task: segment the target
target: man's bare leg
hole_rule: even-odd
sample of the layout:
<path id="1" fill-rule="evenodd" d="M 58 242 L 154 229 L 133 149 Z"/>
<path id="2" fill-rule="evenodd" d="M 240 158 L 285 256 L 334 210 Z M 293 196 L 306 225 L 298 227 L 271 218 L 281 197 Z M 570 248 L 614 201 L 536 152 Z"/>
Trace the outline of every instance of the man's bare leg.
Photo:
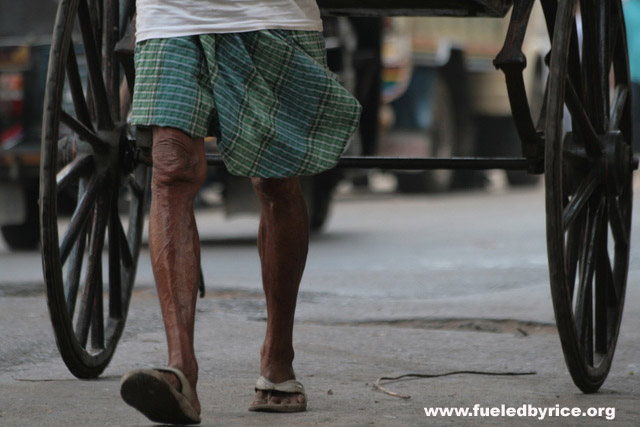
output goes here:
<path id="1" fill-rule="evenodd" d="M 200 413 L 200 404 L 195 393 L 198 373 L 198 367 L 194 351 L 194 324 L 199 275 L 200 246 L 193 208 L 194 199 L 206 176 L 206 160 L 202 138 L 192 138 L 177 129 L 153 127 L 153 151 L 152 200 L 149 221 L 149 243 L 152 265 L 164 321 L 169 351 L 169 366 L 183 372 L 191 385 L 194 393 L 194 408 Z M 180 383 L 173 374 L 164 374 L 174 387 L 180 389 Z"/>
<path id="2" fill-rule="evenodd" d="M 275 383 L 296 379 L 292 366 L 294 355 L 292 341 L 293 323 L 298 291 L 305 265 L 308 248 L 309 230 L 309 222 L 305 203 L 298 178 L 285 179 L 253 179 L 252 182 L 262 207 L 258 238 L 258 248 L 261 261 L 263 286 L 267 305 L 267 326 L 265 339 L 261 349 L 261 375 Z M 269 403 L 280 404 L 292 403 L 296 400 L 301 403 L 305 401 L 302 394 L 277 393 L 272 393 Z M 258 390 L 255 403 L 267 403 L 267 393 Z"/>

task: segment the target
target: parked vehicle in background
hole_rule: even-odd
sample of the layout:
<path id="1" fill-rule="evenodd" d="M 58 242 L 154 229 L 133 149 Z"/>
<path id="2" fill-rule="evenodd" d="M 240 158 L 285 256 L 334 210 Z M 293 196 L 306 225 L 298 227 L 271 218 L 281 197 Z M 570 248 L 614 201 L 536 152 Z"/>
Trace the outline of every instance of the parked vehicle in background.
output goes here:
<path id="1" fill-rule="evenodd" d="M 43 95 L 49 51 L 49 44 L 57 3 L 53 0 L 31 0 L 27 2 L 0 0 L 0 96 L 0 230 L 8 246 L 13 249 L 32 249 L 37 247 L 39 239 L 38 214 L 38 174 L 40 155 L 40 139 Z"/>
<path id="2" fill-rule="evenodd" d="M 383 47 L 383 104 L 381 108 L 381 129 L 379 154 L 394 156 L 453 157 L 490 156 L 521 157 L 521 147 L 512 117 L 503 73 L 495 70 L 492 62 L 502 46 L 509 22 L 509 15 L 502 19 L 487 18 L 394 18 L 389 20 L 385 29 Z M 535 4 L 523 49 L 528 61 L 524 74 L 530 104 L 541 103 L 546 79 L 544 59 L 550 48 L 545 22 L 540 5 Z M 459 185 L 466 186 L 483 177 L 477 173 L 438 170 L 397 173 L 399 191 L 445 191 Z M 537 182 L 538 177 L 517 171 L 506 174 L 509 182 L 515 185 Z"/>

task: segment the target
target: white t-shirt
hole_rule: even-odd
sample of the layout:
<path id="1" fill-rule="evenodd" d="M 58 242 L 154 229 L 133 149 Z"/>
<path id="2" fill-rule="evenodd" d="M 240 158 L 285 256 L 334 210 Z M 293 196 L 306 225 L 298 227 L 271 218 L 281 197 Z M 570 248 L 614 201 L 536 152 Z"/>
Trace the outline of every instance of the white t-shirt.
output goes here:
<path id="1" fill-rule="evenodd" d="M 200 34 L 243 32 L 270 29 L 303 30 L 322 31 L 322 23 L 319 10 L 315 0 L 137 0 L 136 40 L 139 42 L 147 39 L 176 37 Z"/>

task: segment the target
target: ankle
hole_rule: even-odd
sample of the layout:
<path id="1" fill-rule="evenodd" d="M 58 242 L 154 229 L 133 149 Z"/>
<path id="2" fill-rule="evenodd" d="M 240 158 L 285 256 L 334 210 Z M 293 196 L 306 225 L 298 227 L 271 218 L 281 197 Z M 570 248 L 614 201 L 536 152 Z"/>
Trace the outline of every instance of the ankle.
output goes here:
<path id="1" fill-rule="evenodd" d="M 168 366 L 174 369 L 181 371 L 189 382 L 191 386 L 195 388 L 198 378 L 198 365 L 196 361 L 188 363 L 182 362 L 170 362 Z"/>
<path id="2" fill-rule="evenodd" d="M 296 379 L 295 373 L 291 365 L 286 366 L 280 365 L 267 365 L 261 364 L 261 370 L 260 374 L 269 380 L 275 383 L 280 383 L 289 380 Z"/>
<path id="3" fill-rule="evenodd" d="M 262 347 L 260 352 L 261 356 L 261 362 L 263 365 L 286 366 L 291 366 L 294 359 L 294 351 L 292 345 L 274 345 L 266 340 Z"/>
<path id="4" fill-rule="evenodd" d="M 261 375 L 273 382 L 278 383 L 292 379 L 295 379 L 295 375 L 292 364 L 294 358 L 293 349 L 286 351 L 272 351 L 267 350 L 263 347 L 261 354 Z"/>

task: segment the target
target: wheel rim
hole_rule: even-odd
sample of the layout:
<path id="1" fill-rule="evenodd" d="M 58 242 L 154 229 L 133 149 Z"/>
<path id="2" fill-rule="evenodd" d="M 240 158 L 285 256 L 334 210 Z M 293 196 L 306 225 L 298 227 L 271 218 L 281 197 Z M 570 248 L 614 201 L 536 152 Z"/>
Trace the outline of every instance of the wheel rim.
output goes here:
<path id="1" fill-rule="evenodd" d="M 549 98 L 547 107 L 545 168 L 546 182 L 547 237 L 552 295 L 556 319 L 567 366 L 576 385 L 585 392 L 594 392 L 602 385 L 609 371 L 615 348 L 623 309 L 628 267 L 632 196 L 632 155 L 630 147 L 630 86 L 623 16 L 620 2 L 565 1 L 559 3 L 554 32 L 548 93 L 561 95 Z M 568 112 L 568 120 L 563 120 L 563 112 Z"/>
<path id="2" fill-rule="evenodd" d="M 47 288 L 48 305 L 59 351 L 70 371 L 78 377 L 89 378 L 99 375 L 111 359 L 124 326 L 135 275 L 142 231 L 148 174 L 145 166 L 136 164 L 132 142 L 128 138 L 128 129 L 119 112 L 120 67 L 113 57 L 115 42 L 120 38 L 118 1 L 62 0 L 59 7 L 52 43 L 45 99 L 40 184 L 40 211 L 43 266 Z M 62 211 L 72 198 L 71 219 L 63 218 Z M 100 28 L 117 28 L 115 32 L 105 33 Z M 129 204 L 128 211 L 124 212 L 123 200 Z M 112 53 L 100 57 L 100 51 Z M 103 255 L 109 260 L 103 265 Z"/>

